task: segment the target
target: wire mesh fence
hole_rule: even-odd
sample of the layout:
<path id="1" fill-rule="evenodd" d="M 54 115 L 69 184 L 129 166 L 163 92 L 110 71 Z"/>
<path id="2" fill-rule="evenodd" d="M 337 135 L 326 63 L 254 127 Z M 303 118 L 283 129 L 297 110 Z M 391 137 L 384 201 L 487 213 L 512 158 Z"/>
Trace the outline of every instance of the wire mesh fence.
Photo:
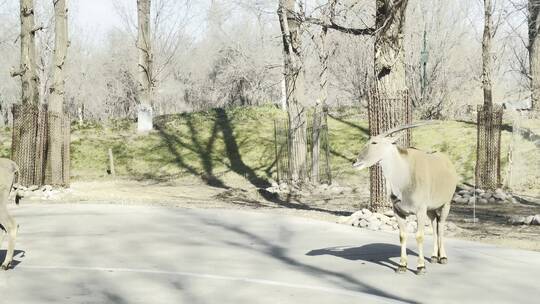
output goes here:
<path id="1" fill-rule="evenodd" d="M 477 188 L 494 190 L 501 187 L 501 166 L 500 162 L 501 144 L 501 134 L 503 111 L 502 106 L 498 105 L 489 106 L 479 105 L 477 115 L 477 159 L 475 171 L 475 182 Z"/>
<path id="2" fill-rule="evenodd" d="M 412 123 L 412 105 L 407 91 L 398 92 L 395 97 L 381 96 L 377 90 L 373 90 L 369 97 L 368 109 L 370 136 L 376 136 L 392 128 L 400 125 Z M 372 209 L 376 211 L 389 209 L 393 208 L 391 203 L 387 198 L 386 191 L 386 182 L 383 176 L 381 166 L 377 165 L 370 168 L 370 205 Z M 398 142 L 402 147 L 409 147 L 411 140 L 411 130 L 407 129 Z"/>
<path id="3" fill-rule="evenodd" d="M 311 164 L 308 166 L 308 174 L 314 182 L 313 176 L 317 175 L 316 182 L 328 184 L 332 184 L 332 175 L 330 163 L 330 144 L 328 132 L 327 114 L 325 110 L 320 116 L 320 121 L 315 121 L 313 112 L 308 113 L 306 120 L 307 126 L 307 134 L 306 138 L 308 152 L 306 155 L 306 164 Z M 274 140 L 275 152 L 276 174 L 276 180 L 280 183 L 286 183 L 290 182 L 292 178 L 290 174 L 289 165 L 289 158 L 290 132 L 289 124 L 287 118 L 274 119 Z M 317 142 L 316 137 L 319 137 L 318 145 L 318 149 L 314 146 Z M 319 166 L 312 165 L 315 160 Z M 312 136 L 317 133 L 319 136 Z"/>
<path id="4" fill-rule="evenodd" d="M 540 179 L 540 158 L 536 157 L 540 150 L 540 121 L 527 111 L 518 111 L 510 109 L 506 111 L 503 122 L 507 119 L 511 122 L 512 126 L 511 138 L 507 142 L 508 147 L 506 155 L 501 155 L 502 159 L 506 156 L 507 162 L 506 167 L 501 165 L 502 182 L 504 187 L 513 193 L 517 193 L 522 194 L 526 193 L 540 199 L 540 187 L 537 186 Z M 505 147 L 504 135 L 501 145 L 503 151 Z"/>
<path id="5" fill-rule="evenodd" d="M 60 181 L 54 185 L 63 186 L 69 186 L 70 180 L 70 117 L 66 114 L 62 115 L 49 113 L 46 105 L 15 104 L 13 107 L 13 125 L 11 157 L 19 166 L 20 170 L 18 183 L 24 186 L 52 184 L 52 181 Z M 55 170 L 51 170 L 53 164 L 49 163 L 51 158 L 48 154 L 48 146 L 50 141 L 51 131 L 50 125 L 56 125 L 61 128 L 60 132 L 52 132 L 57 136 L 61 136 L 58 140 L 62 143 L 61 154 L 61 161 L 54 165 L 60 167 Z M 53 176 L 53 172 L 57 172 L 60 176 Z"/>

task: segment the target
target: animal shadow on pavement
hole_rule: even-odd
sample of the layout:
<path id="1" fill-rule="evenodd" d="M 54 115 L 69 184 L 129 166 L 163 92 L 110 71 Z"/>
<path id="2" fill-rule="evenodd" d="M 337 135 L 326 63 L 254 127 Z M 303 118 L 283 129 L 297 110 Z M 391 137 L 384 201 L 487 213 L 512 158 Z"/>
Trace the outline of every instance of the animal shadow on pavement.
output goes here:
<path id="1" fill-rule="evenodd" d="M 20 258 L 23 258 L 25 255 L 25 251 L 21 250 L 15 250 L 14 253 L 12 263 L 11 261 L 10 268 L 8 269 L 13 269 L 15 268 L 21 263 Z M 4 260 L 8 251 L 6 250 L 1 249 L 3 250 L 0 250 L 0 265 Z"/>
<path id="2" fill-rule="evenodd" d="M 362 261 L 369 262 L 396 270 L 399 264 L 391 259 L 399 260 L 400 254 L 400 246 L 392 244 L 380 243 L 372 243 L 374 244 L 369 244 L 358 247 L 340 246 L 312 250 L 305 255 L 311 256 L 330 255 L 354 261 Z M 407 255 L 418 256 L 417 253 L 407 248 Z"/>

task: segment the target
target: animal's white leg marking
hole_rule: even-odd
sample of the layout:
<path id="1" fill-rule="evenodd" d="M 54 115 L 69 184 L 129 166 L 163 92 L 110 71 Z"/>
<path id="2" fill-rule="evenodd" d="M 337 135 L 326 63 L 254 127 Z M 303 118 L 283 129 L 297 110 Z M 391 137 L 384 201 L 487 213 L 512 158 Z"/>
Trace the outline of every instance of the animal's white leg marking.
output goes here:
<path id="1" fill-rule="evenodd" d="M 444 235 L 445 225 L 446 220 L 449 213 L 450 207 L 450 203 L 447 203 L 442 207 L 440 219 L 438 225 L 438 235 L 439 257 L 439 262 L 443 264 L 447 264 L 447 255 L 445 251 L 443 239 Z"/>
<path id="2" fill-rule="evenodd" d="M 17 234 L 17 226 L 15 221 L 11 215 L 9 215 L 6 205 L 0 203 L 0 224 L 6 229 L 6 233 L 8 237 L 8 247 L 5 259 L 1 266 L 4 269 L 8 269 L 11 262 L 13 258 L 15 241 Z M 9 191 L 3 191 L 0 195 L 0 200 L 7 201 L 9 195 Z"/>
<path id="3" fill-rule="evenodd" d="M 399 268 L 397 270 L 398 272 L 402 272 L 406 270 L 407 264 L 407 249 L 406 245 L 407 239 L 406 222 L 405 218 L 400 215 L 397 211 L 395 207 L 394 209 L 394 213 L 396 217 L 398 223 L 399 229 L 399 234 L 401 249 Z"/>
<path id="4" fill-rule="evenodd" d="M 418 212 L 417 213 L 417 227 L 418 225 L 416 236 L 417 243 L 418 249 L 418 261 L 417 268 L 420 274 L 421 273 L 425 270 L 424 254 L 423 251 L 424 231 L 425 221 L 427 216 L 426 214 L 426 210 L 424 209 Z"/>
<path id="5" fill-rule="evenodd" d="M 436 210 L 432 210 L 427 212 L 427 214 L 431 222 L 433 234 L 433 249 L 431 257 L 431 263 L 435 263 L 438 262 L 439 253 L 438 240 L 438 218 Z"/>

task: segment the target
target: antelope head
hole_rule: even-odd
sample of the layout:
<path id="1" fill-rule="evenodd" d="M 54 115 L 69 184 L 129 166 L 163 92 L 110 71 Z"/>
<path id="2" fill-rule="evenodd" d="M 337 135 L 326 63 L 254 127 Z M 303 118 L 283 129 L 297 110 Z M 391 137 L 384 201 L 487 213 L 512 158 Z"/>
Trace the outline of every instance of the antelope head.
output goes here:
<path id="1" fill-rule="evenodd" d="M 400 136 L 393 137 L 389 136 L 400 131 L 425 125 L 439 123 L 435 121 L 425 121 L 416 123 L 397 127 L 396 127 L 376 136 L 371 137 L 364 148 L 362 149 L 353 165 L 354 168 L 361 170 L 372 166 L 378 163 L 396 148 L 395 145 Z"/>

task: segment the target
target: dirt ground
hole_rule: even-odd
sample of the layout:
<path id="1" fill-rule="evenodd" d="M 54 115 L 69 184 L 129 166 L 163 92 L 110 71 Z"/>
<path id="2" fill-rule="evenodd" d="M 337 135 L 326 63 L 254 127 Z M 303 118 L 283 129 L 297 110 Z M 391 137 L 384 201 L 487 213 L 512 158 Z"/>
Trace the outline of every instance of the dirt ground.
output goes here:
<path id="1" fill-rule="evenodd" d="M 159 182 L 138 181 L 106 178 L 100 181 L 74 182 L 70 190 L 46 201 L 51 202 L 123 204 L 137 204 L 189 208 L 255 209 L 261 212 L 268 212 L 305 217 L 331 222 L 340 222 L 343 218 L 360 209 L 367 207 L 368 194 L 366 190 L 358 189 L 349 194 L 331 193 L 324 195 L 291 196 L 285 197 L 270 193 L 238 181 L 237 185 L 229 182 L 230 188 L 218 188 L 209 186 L 196 179 L 183 179 L 165 183 Z M 540 226 L 514 226 L 507 223 L 508 217 L 514 215 L 528 216 L 540 213 L 540 201 L 529 197 L 520 199 L 520 203 L 512 204 L 499 204 L 477 205 L 475 212 L 478 222 L 473 223 L 473 206 L 454 204 L 451 209 L 449 220 L 455 223 L 460 229 L 452 234 L 453 238 L 483 242 L 513 248 L 540 251 Z"/>

